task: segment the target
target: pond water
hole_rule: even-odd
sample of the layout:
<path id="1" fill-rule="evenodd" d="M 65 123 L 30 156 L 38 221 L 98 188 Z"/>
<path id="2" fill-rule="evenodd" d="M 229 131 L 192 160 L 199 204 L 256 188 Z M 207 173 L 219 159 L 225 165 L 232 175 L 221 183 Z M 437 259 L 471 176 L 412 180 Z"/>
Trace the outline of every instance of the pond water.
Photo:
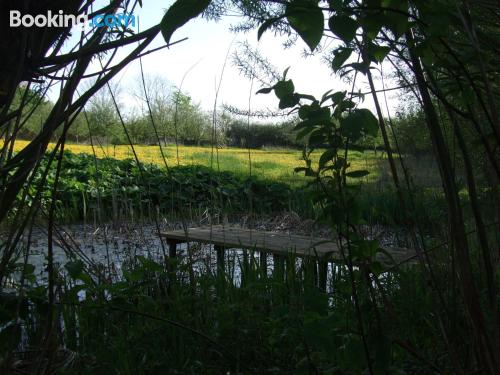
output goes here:
<path id="1" fill-rule="evenodd" d="M 53 252 L 54 266 L 64 273 L 64 267 L 69 261 L 80 259 L 90 266 L 101 271 L 110 278 L 116 280 L 121 278 L 123 266 L 128 262 L 132 262 L 138 256 L 143 256 L 162 264 L 166 253 L 168 257 L 168 245 L 160 237 L 156 226 L 151 224 L 115 225 L 106 225 L 98 227 L 79 224 L 60 226 L 55 231 L 53 245 Z M 31 234 L 31 238 L 26 235 L 19 244 L 19 255 L 17 262 L 20 266 L 24 261 L 24 255 L 28 252 L 27 262 L 35 267 L 34 274 L 38 282 L 45 283 L 47 279 L 47 258 L 48 238 L 47 229 L 42 227 L 35 227 Z M 195 243 L 177 245 L 177 255 L 185 262 L 192 264 L 195 272 L 216 272 L 216 253 L 211 245 L 203 245 Z M 243 262 L 243 251 L 236 249 L 225 251 L 226 261 L 226 271 L 232 276 L 234 283 L 239 284 L 241 274 L 239 265 Z M 16 272 L 4 287 L 12 286 L 20 280 L 20 272 Z M 267 260 L 268 268 L 272 270 L 272 258 Z M 174 229 L 180 229 L 181 225 L 175 225 Z M 258 262 L 258 255 L 255 255 L 255 261 Z M 159 230 L 167 230 L 166 227 Z"/>
<path id="2" fill-rule="evenodd" d="M 168 245 L 159 237 L 157 227 L 153 224 L 123 223 L 118 225 L 111 223 L 100 226 L 77 224 L 58 226 L 55 231 L 53 245 L 54 265 L 64 273 L 64 265 L 72 260 L 81 259 L 89 266 L 110 279 L 117 280 L 121 278 L 123 267 L 136 260 L 136 256 L 142 256 L 163 264 L 165 254 L 168 254 Z M 30 239 L 27 234 L 19 245 L 19 257 L 16 261 L 22 265 L 24 253 L 29 252 L 27 262 L 35 267 L 34 274 L 38 282 L 45 283 L 47 279 L 47 258 L 48 236 L 46 227 L 37 226 L 33 230 Z M 216 272 L 216 253 L 211 245 L 189 244 L 178 244 L 178 254 L 184 263 L 192 264 L 194 272 Z M 240 284 L 241 274 L 240 267 L 243 263 L 244 255 L 242 250 L 226 250 L 226 271 L 236 285 Z M 291 232 L 298 232 L 286 226 L 281 221 L 279 226 L 271 225 L 266 221 L 255 226 L 255 229 Z M 393 234 L 383 233 L 381 243 L 385 245 L 394 243 L 395 239 Z M 183 229 L 181 224 L 162 224 L 160 231 L 176 229 Z M 10 286 L 14 286 L 20 279 L 20 272 L 16 272 L 10 280 Z M 268 274 L 272 274 L 273 264 L 273 258 L 267 257 Z M 374 228 L 370 228 L 371 233 L 366 232 L 366 238 L 374 237 Z M 258 263 L 258 252 L 253 259 Z M 9 279 L 4 288 L 9 289 Z M 324 231 L 318 235 L 328 236 Z M 300 266 L 300 260 L 297 260 L 297 266 Z M 200 226 L 194 223 L 189 226 Z"/>

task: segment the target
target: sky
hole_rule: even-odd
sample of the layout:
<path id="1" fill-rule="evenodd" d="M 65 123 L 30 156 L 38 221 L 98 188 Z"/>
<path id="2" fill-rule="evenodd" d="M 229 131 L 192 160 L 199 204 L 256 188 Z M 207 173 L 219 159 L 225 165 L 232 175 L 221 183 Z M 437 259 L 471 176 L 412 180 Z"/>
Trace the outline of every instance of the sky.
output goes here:
<path id="1" fill-rule="evenodd" d="M 283 47 L 284 38 L 277 36 L 271 31 L 266 32 L 261 39 L 257 42 L 257 29 L 246 33 L 232 33 L 228 28 L 239 21 L 234 17 L 226 17 L 219 22 L 208 21 L 200 17 L 189 22 L 174 33 L 172 41 L 188 38 L 187 40 L 173 46 L 148 55 L 143 58 L 145 74 L 152 77 L 159 77 L 178 87 L 182 84 L 182 91 L 186 93 L 207 112 L 213 109 L 216 93 L 216 87 L 221 83 L 217 99 L 218 106 L 225 104 L 244 109 L 259 110 L 267 108 L 278 110 L 278 101 L 273 93 L 256 95 L 256 91 L 262 87 L 255 81 L 252 88 L 250 80 L 242 76 L 237 67 L 233 64 L 231 56 L 238 47 L 239 43 L 246 41 L 253 46 L 281 72 L 290 66 L 287 77 L 294 81 L 296 91 L 319 97 L 328 90 L 351 90 L 350 86 L 334 75 L 329 67 L 321 60 L 321 56 L 312 56 L 304 57 L 304 52 L 307 48 L 305 43 L 299 39 L 294 47 L 287 49 Z M 138 60 L 128 65 L 112 82 L 120 86 L 120 101 L 131 111 L 139 105 L 133 92 L 139 85 L 140 70 Z M 143 1 L 144 7 L 135 11 L 135 16 L 139 18 L 140 30 L 144 30 L 160 22 L 170 2 L 166 1 Z M 149 49 L 165 45 L 161 35 L 154 40 Z M 374 108 L 372 98 L 368 95 L 361 107 Z M 357 88 L 364 92 L 368 91 L 368 84 L 360 79 Z M 396 99 L 389 97 L 389 108 L 395 108 Z M 52 100 L 57 94 L 52 91 Z"/>

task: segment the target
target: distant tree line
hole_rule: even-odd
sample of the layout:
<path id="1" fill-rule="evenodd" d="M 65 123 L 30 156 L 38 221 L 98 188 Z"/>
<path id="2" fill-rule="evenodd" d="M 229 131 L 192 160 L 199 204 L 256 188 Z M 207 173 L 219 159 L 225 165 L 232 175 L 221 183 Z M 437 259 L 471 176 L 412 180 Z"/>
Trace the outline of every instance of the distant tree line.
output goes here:
<path id="1" fill-rule="evenodd" d="M 140 105 L 131 111 L 126 111 L 126 106 L 118 101 L 120 94 L 118 89 L 114 87 L 112 94 L 105 88 L 92 98 L 85 110 L 80 113 L 66 134 L 68 141 L 78 143 L 90 143 L 91 139 L 102 144 L 127 144 L 128 140 L 124 130 L 125 126 L 133 144 L 172 144 L 176 142 L 185 145 L 208 145 L 213 143 L 219 146 L 259 148 L 268 147 L 277 147 L 298 148 L 303 146 L 303 141 L 297 141 L 294 129 L 296 122 L 294 118 L 278 122 L 256 122 L 222 111 L 217 114 L 215 121 L 216 130 L 214 135 L 214 120 L 212 114 L 205 111 L 188 95 L 169 85 L 160 78 L 147 79 L 147 99 L 144 93 L 133 93 Z M 415 109 L 404 109 L 392 120 L 393 140 L 390 145 L 396 147 L 396 138 L 399 152 L 418 156 L 431 153 L 431 144 L 424 126 L 424 117 L 422 112 Z M 28 94 L 30 105 L 34 112 L 19 129 L 18 138 L 32 140 L 41 130 L 53 104 L 31 89 Z M 354 147 L 371 150 L 385 150 L 380 135 L 376 137 L 363 137 Z M 25 90 L 22 86 L 16 94 L 16 102 L 21 100 Z M 57 132 L 53 136 L 54 140 L 61 135 Z"/>

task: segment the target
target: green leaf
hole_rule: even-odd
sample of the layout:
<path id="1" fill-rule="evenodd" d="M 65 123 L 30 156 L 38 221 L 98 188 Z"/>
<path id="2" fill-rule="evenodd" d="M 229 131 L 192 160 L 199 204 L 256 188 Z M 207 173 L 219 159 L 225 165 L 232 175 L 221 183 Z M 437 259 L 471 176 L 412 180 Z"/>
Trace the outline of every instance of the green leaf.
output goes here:
<path id="1" fill-rule="evenodd" d="M 327 137 L 325 133 L 324 134 L 324 129 L 317 129 L 312 132 L 309 137 L 308 142 L 311 146 L 315 147 L 323 145 L 327 141 Z"/>
<path id="2" fill-rule="evenodd" d="M 327 107 L 319 107 L 318 105 L 318 109 L 315 110 L 310 112 L 308 117 L 313 121 L 314 121 L 318 124 L 328 124 L 330 121 L 330 115 L 331 117 L 330 109 Z"/>
<path id="3" fill-rule="evenodd" d="M 305 176 L 309 177 L 313 177 L 317 175 L 316 174 L 310 167 L 296 167 L 295 169 L 294 167 L 294 172 L 297 173 L 301 172 L 305 172 Z"/>
<path id="4" fill-rule="evenodd" d="M 294 85 L 292 80 L 282 80 L 284 81 L 280 81 L 275 84 L 274 89 L 276 96 L 280 99 L 293 95 L 294 91 Z"/>
<path id="5" fill-rule="evenodd" d="M 300 122 L 295 126 L 293 130 L 296 131 L 300 130 L 304 128 L 308 128 L 311 130 L 314 128 L 315 122 L 312 121 L 308 119 L 305 120 Z M 300 107 L 303 108 L 304 106 Z M 299 111 L 300 113 L 300 110 Z"/>
<path id="6" fill-rule="evenodd" d="M 286 5 L 286 15 L 290 25 L 300 36 L 306 43 L 312 51 L 318 46 L 323 34 L 324 22 L 323 13 L 316 2 L 313 2 L 305 0 L 294 0 Z"/>
<path id="7" fill-rule="evenodd" d="M 391 50 L 390 47 L 384 46 L 379 46 L 372 43 L 369 43 L 367 47 L 368 53 L 372 61 L 378 62 L 382 62 Z"/>
<path id="8" fill-rule="evenodd" d="M 298 114 L 300 119 L 304 120 L 308 118 L 309 117 L 309 113 L 311 110 L 311 106 L 309 105 L 302 105 L 299 109 Z M 300 124 L 297 125 L 297 126 L 298 127 Z M 297 127 L 296 129 L 298 130 Z"/>
<path id="9" fill-rule="evenodd" d="M 369 174 L 369 171 L 365 170 L 360 170 L 356 171 L 348 172 L 346 174 L 347 177 L 356 178 L 360 178 L 364 177 Z"/>
<path id="10" fill-rule="evenodd" d="M 211 2 L 211 0 L 177 0 L 167 11 L 160 23 L 161 32 L 167 44 L 170 42 L 171 37 L 175 31 L 189 21 L 202 13 L 208 6 Z"/>
<path id="11" fill-rule="evenodd" d="M 33 264 L 27 263 L 23 271 L 25 276 L 33 274 L 35 270 L 35 266 Z"/>
<path id="12" fill-rule="evenodd" d="M 298 104 L 299 104 L 300 100 L 300 98 L 297 94 L 293 94 L 284 97 L 280 99 L 279 106 L 280 109 L 284 109 L 293 107 Z"/>
<path id="13" fill-rule="evenodd" d="M 364 74 L 367 74 L 370 68 L 370 62 L 368 61 L 364 62 L 357 63 L 359 62 L 357 62 L 346 65 L 346 67 L 351 67 L 355 70 L 360 72 Z"/>
<path id="14" fill-rule="evenodd" d="M 339 102 L 334 112 L 335 116 L 339 116 L 343 112 L 350 109 L 355 108 L 356 105 L 352 100 L 348 99 L 343 99 L 343 100 Z"/>
<path id="15" fill-rule="evenodd" d="M 319 167 L 322 168 L 330 161 L 331 161 L 336 154 L 336 150 L 332 149 L 327 149 L 321 156 L 319 160 Z"/>
<path id="16" fill-rule="evenodd" d="M 80 260 L 75 260 L 77 261 L 71 261 L 65 264 L 65 267 L 68 272 L 68 274 L 71 278 L 76 279 L 80 277 L 84 269 L 84 262 Z"/>
<path id="17" fill-rule="evenodd" d="M 330 123 L 330 109 L 327 107 L 321 107 L 316 99 L 311 105 L 302 105 L 299 111 L 299 117 L 304 120 L 306 119 L 315 125 L 323 124 L 324 125 Z"/>
<path id="18" fill-rule="evenodd" d="M 163 268 L 161 265 L 154 261 L 143 256 L 137 256 L 137 258 L 140 262 L 144 268 L 146 270 L 154 272 L 159 272 L 163 270 Z"/>
<path id="19" fill-rule="evenodd" d="M 341 48 L 336 50 L 335 55 L 332 61 L 332 69 L 336 72 L 339 70 L 351 55 L 353 50 L 350 48 Z"/>
<path id="20" fill-rule="evenodd" d="M 338 11 L 342 9 L 343 1 L 341 0 L 329 0 L 329 6 L 331 10 Z"/>
<path id="21" fill-rule="evenodd" d="M 322 95 L 322 98 L 321 103 L 322 103 L 327 100 L 328 97 L 333 90 L 331 89 L 329 90 Z"/>
<path id="22" fill-rule="evenodd" d="M 304 172 L 305 172 L 310 168 L 304 167 L 295 167 L 294 170 L 295 173 Z"/>
<path id="23" fill-rule="evenodd" d="M 288 72 L 290 68 L 290 66 L 286 68 L 283 73 L 283 81 L 287 79 L 286 78 Z"/>
<path id="24" fill-rule="evenodd" d="M 363 134 L 372 136 L 376 136 L 378 131 L 378 121 L 374 115 L 367 109 L 356 109 L 349 113 L 347 117 L 341 119 L 340 124 L 343 135 L 349 138 L 353 142 L 360 138 Z"/>
<path id="25" fill-rule="evenodd" d="M 363 27 L 363 30 L 369 39 L 374 40 L 377 36 L 381 29 L 384 24 L 384 19 L 383 15 L 376 13 L 367 13 L 366 17 L 362 18 L 360 21 Z"/>
<path id="26" fill-rule="evenodd" d="M 328 100 L 331 99 L 334 105 L 336 105 L 340 103 L 345 97 L 347 92 L 345 91 L 338 91 L 323 98 L 323 102 Z"/>
<path id="27" fill-rule="evenodd" d="M 367 109 L 358 109 L 356 112 L 361 119 L 363 123 L 363 129 L 366 135 L 373 136 L 373 137 L 377 136 L 377 135 L 379 128 L 379 124 L 377 118 L 373 115 L 371 111 Z"/>
<path id="28" fill-rule="evenodd" d="M 408 30 L 410 25 L 408 19 L 408 17 L 400 14 L 393 14 L 393 16 L 389 18 L 387 22 L 386 21 L 387 26 L 395 35 L 398 39 Z"/>
<path id="29" fill-rule="evenodd" d="M 272 26 L 279 18 L 271 18 L 267 20 L 259 27 L 257 37 L 258 41 L 260 40 L 264 32 Z"/>
<path id="30" fill-rule="evenodd" d="M 340 170 L 346 166 L 346 160 L 344 158 L 340 157 L 338 157 L 334 165 L 334 169 L 336 170 Z"/>
<path id="31" fill-rule="evenodd" d="M 315 101 L 316 100 L 314 96 L 308 94 L 304 94 L 296 93 L 297 96 L 301 99 L 306 99 L 311 101 Z"/>
<path id="32" fill-rule="evenodd" d="M 298 132 L 296 136 L 296 140 L 299 141 L 305 137 L 307 135 L 314 129 L 310 127 L 305 127 Z"/>
<path id="33" fill-rule="evenodd" d="M 330 30 L 347 44 L 352 41 L 355 36 L 358 25 L 357 21 L 347 16 L 343 15 L 334 15 L 329 20 L 329 26 Z"/>
<path id="34" fill-rule="evenodd" d="M 256 94 L 266 94 L 270 93 L 273 89 L 273 87 L 269 88 L 263 88 L 257 91 Z"/>
<path id="35" fill-rule="evenodd" d="M 386 13 L 385 20 L 385 24 L 395 35 L 397 39 L 404 34 L 408 30 L 409 26 L 408 15 L 407 15 L 393 11 L 392 9 L 394 9 L 407 13 L 409 5 L 408 0 L 385 0 L 381 6 L 386 7 L 391 9 L 384 12 Z"/>

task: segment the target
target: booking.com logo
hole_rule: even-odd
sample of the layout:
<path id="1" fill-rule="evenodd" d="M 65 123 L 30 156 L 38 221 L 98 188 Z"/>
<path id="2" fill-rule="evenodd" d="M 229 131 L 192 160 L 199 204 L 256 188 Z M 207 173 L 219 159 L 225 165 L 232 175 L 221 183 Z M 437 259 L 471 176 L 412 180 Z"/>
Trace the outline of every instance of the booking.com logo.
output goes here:
<path id="1" fill-rule="evenodd" d="M 20 11 L 16 10 L 10 10 L 10 27 L 71 27 L 78 26 L 85 30 L 89 28 L 106 26 L 110 28 L 118 28 L 131 26 L 135 27 L 136 19 L 134 15 L 122 14 L 98 14 L 89 19 L 88 15 L 81 15 L 77 16 L 69 14 L 65 14 L 61 9 L 56 14 L 49 10 L 47 14 L 29 15 L 31 14 L 22 15 Z"/>

